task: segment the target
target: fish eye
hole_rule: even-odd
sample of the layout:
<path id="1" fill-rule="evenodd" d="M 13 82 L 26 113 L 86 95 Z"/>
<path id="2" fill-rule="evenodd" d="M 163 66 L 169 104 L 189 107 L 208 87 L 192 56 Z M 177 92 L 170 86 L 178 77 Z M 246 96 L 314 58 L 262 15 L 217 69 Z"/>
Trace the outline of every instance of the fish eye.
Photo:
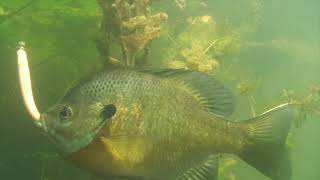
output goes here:
<path id="1" fill-rule="evenodd" d="M 105 105 L 102 109 L 100 114 L 101 118 L 105 120 L 106 119 L 108 119 L 114 116 L 115 115 L 117 110 L 115 105 L 111 104 L 107 104 L 109 105 Z"/>
<path id="2" fill-rule="evenodd" d="M 72 115 L 73 113 L 71 107 L 65 106 L 60 109 L 62 110 L 60 110 L 58 115 L 60 120 L 65 120 L 69 119 Z"/>

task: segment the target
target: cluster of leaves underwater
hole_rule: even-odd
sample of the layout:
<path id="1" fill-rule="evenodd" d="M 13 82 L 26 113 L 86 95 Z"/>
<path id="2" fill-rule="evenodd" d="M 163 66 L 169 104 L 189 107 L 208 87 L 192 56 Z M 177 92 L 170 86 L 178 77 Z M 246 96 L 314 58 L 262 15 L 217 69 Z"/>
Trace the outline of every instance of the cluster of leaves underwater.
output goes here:
<path id="1" fill-rule="evenodd" d="M 34 81 L 47 83 L 36 84 L 35 88 L 40 97 L 40 105 L 44 110 L 55 102 L 82 77 L 95 72 L 102 67 L 94 40 L 100 37 L 100 22 L 102 18 L 102 13 L 97 2 L 84 0 L 67 0 L 59 1 L 49 0 L 45 1 L 35 0 L 26 1 L 16 0 L 9 0 L 0 2 L 0 36 L 2 49 L 7 49 L 10 53 L 14 52 L 17 42 L 23 40 L 27 42 L 28 51 L 32 58 L 32 69 L 34 69 Z M 192 0 L 177 0 L 173 1 L 165 0 L 161 2 L 152 2 L 151 12 L 166 12 L 169 17 L 168 22 L 162 28 L 160 36 L 157 40 L 152 41 L 151 52 L 148 58 L 153 61 L 145 62 L 150 66 L 165 66 L 194 69 L 217 75 L 230 84 L 239 95 L 247 99 L 250 114 L 261 111 L 257 106 L 255 98 L 263 80 L 259 77 L 252 78 L 250 67 L 246 68 L 240 67 L 236 58 L 240 51 L 256 46 L 262 46 L 283 47 L 283 41 L 273 41 L 269 44 L 249 43 L 245 39 L 255 34 L 260 23 L 260 11 L 262 4 L 260 0 L 242 0 L 243 5 L 237 11 L 247 11 L 245 16 L 251 15 L 252 19 L 247 21 L 230 20 L 223 15 L 228 12 L 212 11 L 214 3 L 206 1 Z M 72 174 L 69 167 L 60 168 L 61 173 L 51 170 L 61 166 L 62 162 L 55 154 L 39 153 L 27 153 L 23 158 L 34 159 L 34 164 L 39 162 L 42 167 L 39 176 L 41 180 L 50 180 L 63 178 L 59 174 Z M 319 89 L 309 95 L 300 97 L 284 92 L 285 102 L 289 99 L 301 104 L 301 119 L 304 119 L 309 112 L 320 113 L 316 108 L 320 104 Z M 222 180 L 236 180 L 234 169 L 240 162 L 232 158 L 228 157 L 222 160 L 219 173 Z M 122 52 L 120 47 L 113 44 L 110 46 L 111 56 L 121 60 Z M 9 103 L 10 99 L 1 97 L 1 105 L 6 104 L 10 106 L 17 106 L 18 100 Z M 45 77 L 41 74 L 55 74 L 55 77 Z M 232 71 L 238 71 L 239 77 L 232 76 Z M 288 143 L 291 147 L 294 142 L 294 138 L 290 138 Z M 88 179 L 87 175 L 80 174 L 79 178 Z M 10 92 L 9 87 L 5 91 Z M 21 123 L 19 117 L 17 123 Z M 297 121 L 299 125 L 301 121 Z"/>

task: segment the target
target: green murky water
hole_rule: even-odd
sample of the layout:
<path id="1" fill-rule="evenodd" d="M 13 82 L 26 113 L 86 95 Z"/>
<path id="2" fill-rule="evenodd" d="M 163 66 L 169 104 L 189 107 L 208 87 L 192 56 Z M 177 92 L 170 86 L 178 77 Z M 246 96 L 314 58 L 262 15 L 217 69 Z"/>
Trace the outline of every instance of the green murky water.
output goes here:
<path id="1" fill-rule="evenodd" d="M 136 66 L 181 67 L 203 71 L 216 76 L 232 88 L 237 97 L 237 109 L 233 116 L 234 119 L 246 119 L 263 112 L 269 108 L 292 99 L 308 107 L 306 116 L 302 120 L 302 125 L 293 128 L 288 142 L 292 161 L 293 173 L 292 180 L 320 180 L 320 155 L 320 142 L 318 138 L 320 134 L 320 59 L 320 2 L 316 0 L 301 1 L 297 0 L 276 1 L 250 0 L 172 0 L 154 1 L 144 10 L 148 12 L 138 12 L 139 17 L 132 21 L 125 30 L 119 28 L 119 18 L 107 16 L 106 20 L 97 1 L 77 0 L 44 1 L 38 0 L 1 0 L 0 5 L 0 146 L 0 179 L 13 180 L 23 179 L 38 180 L 66 180 L 72 179 L 85 180 L 90 179 L 90 175 L 66 162 L 56 155 L 55 149 L 41 133 L 30 123 L 30 119 L 26 113 L 19 92 L 16 64 L 16 47 L 18 42 L 22 40 L 26 42 L 29 56 L 35 97 L 41 112 L 55 103 L 69 89 L 81 79 L 108 66 L 113 68 L 107 60 L 111 57 L 113 63 L 124 64 L 134 59 Z M 220 180 L 266 180 L 267 178 L 235 157 L 231 156 L 223 159 L 220 169 Z M 135 37 L 144 37 L 130 44 L 133 30 Z M 119 36 L 127 37 L 127 43 L 120 41 Z M 107 28 L 103 29 L 102 21 L 107 22 Z M 107 39 L 103 32 L 107 32 L 111 39 Z M 119 16 L 122 12 L 117 12 L 113 9 L 113 13 Z M 138 29 L 134 24 L 139 23 Z M 121 50 L 125 47 L 126 51 Z"/>

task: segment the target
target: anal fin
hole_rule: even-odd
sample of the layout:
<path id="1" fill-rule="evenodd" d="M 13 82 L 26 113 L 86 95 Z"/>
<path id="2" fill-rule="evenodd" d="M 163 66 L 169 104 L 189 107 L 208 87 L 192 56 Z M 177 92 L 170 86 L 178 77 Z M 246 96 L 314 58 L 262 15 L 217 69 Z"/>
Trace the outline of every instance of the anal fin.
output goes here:
<path id="1" fill-rule="evenodd" d="M 219 159 L 220 156 L 216 155 L 211 155 L 203 161 L 196 165 L 190 168 L 178 177 L 173 180 L 216 180 L 218 179 L 218 175 Z"/>

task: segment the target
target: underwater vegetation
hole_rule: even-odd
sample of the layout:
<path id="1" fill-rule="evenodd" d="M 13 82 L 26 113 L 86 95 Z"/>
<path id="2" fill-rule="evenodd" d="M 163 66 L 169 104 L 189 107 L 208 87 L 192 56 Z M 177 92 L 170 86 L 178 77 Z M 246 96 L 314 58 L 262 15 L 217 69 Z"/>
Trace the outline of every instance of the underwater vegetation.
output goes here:
<path id="1" fill-rule="evenodd" d="M 304 121 L 306 120 L 308 115 L 312 114 L 318 116 L 320 115 L 320 105 L 319 107 L 320 99 L 320 85 L 318 84 L 312 84 L 310 88 L 309 92 L 301 94 L 301 93 L 294 92 L 293 90 L 288 90 L 284 89 L 281 95 L 282 95 L 283 98 L 287 99 L 288 102 L 291 102 L 300 106 L 299 110 L 299 118 L 297 118 L 297 120 L 295 124 L 298 128 L 302 126 Z"/>
<path id="2" fill-rule="evenodd" d="M 152 3 L 148 0 L 139 0 L 131 1 L 117 0 L 113 2 L 112 1 L 100 0 L 99 2 L 104 13 L 106 17 L 103 23 L 105 35 L 107 37 L 113 36 L 117 38 L 120 43 L 123 55 L 123 64 L 130 67 L 135 67 L 137 57 L 139 53 L 143 52 L 145 54 L 142 56 L 147 56 L 148 50 L 148 46 L 152 40 L 160 36 L 161 26 L 167 19 L 167 14 L 160 12 L 156 14 L 151 14 L 150 3 Z M 113 31 L 107 26 L 111 26 L 115 29 L 118 31 Z M 102 54 L 106 52 L 100 52 Z M 101 49 L 107 51 L 107 50 Z"/>
<path id="3" fill-rule="evenodd" d="M 225 6 L 223 2 L 200 0 L 148 1 L 150 0 L 120 0 L 76 1 L 72 0 L 56 1 L 8 1 L 0 2 L 0 48 L 1 54 L 5 54 L 3 49 L 8 49 L 14 53 L 16 43 L 22 39 L 27 42 L 29 53 L 32 57 L 31 68 L 35 69 L 34 82 L 42 82 L 36 84 L 37 94 L 45 100 L 39 100 L 44 108 L 50 107 L 82 78 L 106 68 L 112 69 L 117 66 L 144 67 L 169 67 L 178 69 L 182 68 L 196 70 L 220 77 L 230 85 L 240 101 L 240 109 L 236 112 L 235 116 L 246 114 L 255 116 L 260 113 L 266 108 L 281 102 L 293 102 L 300 105 L 299 117 L 295 122 L 296 128 L 302 128 L 311 115 L 319 117 L 319 107 L 320 103 L 319 90 L 319 80 L 305 82 L 303 87 L 297 88 L 291 85 L 279 85 L 273 90 L 270 81 L 273 68 L 269 68 L 269 74 L 262 74 L 254 70 L 257 66 L 252 64 L 276 64 L 270 56 L 260 61 L 254 57 L 250 62 L 244 54 L 261 49 L 280 54 L 284 57 L 294 57 L 288 62 L 294 62 L 296 66 L 302 67 L 308 61 L 312 61 L 314 66 L 318 65 L 312 56 L 313 47 L 306 42 L 298 41 L 279 36 L 258 38 L 263 23 L 264 8 L 269 3 L 259 0 L 244 0 L 234 5 L 240 8 L 232 8 L 232 2 Z M 230 156 L 221 160 L 219 172 L 220 180 L 232 180 L 241 178 L 240 173 L 235 169 L 243 164 L 238 160 Z M 52 162 L 59 158 L 54 154 L 49 156 L 44 147 L 44 152 L 27 155 L 28 159 L 40 159 L 48 164 L 61 165 Z M 41 179 L 61 179 L 47 168 L 41 168 Z M 10 102 L 10 98 L 3 96 L 1 100 L 3 106 L 18 106 L 18 101 Z M 296 144 L 295 135 L 291 133 L 287 142 L 291 150 Z M 249 18 L 236 19 L 239 11 Z M 56 78 L 52 77 L 45 77 L 45 74 L 58 74 Z M 53 170 L 56 166 L 47 166 Z M 82 179 L 89 179 L 84 174 Z M 302 75 L 302 79 L 309 78 Z M 233 13 L 236 15 L 225 15 Z"/>

